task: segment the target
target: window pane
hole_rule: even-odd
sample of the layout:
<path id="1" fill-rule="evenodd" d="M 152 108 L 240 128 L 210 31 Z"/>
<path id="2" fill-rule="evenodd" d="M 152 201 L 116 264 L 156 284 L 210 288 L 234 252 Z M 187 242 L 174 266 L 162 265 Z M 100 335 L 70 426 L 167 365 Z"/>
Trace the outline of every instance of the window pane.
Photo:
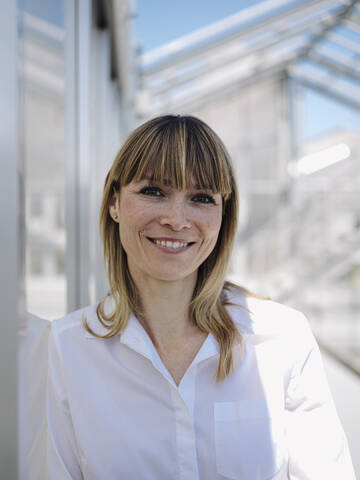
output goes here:
<path id="1" fill-rule="evenodd" d="M 26 170 L 26 218 L 27 234 L 26 257 L 26 286 L 27 310 L 36 315 L 49 319 L 65 314 L 66 306 L 66 296 L 64 262 L 66 237 L 64 222 L 64 187 L 65 175 L 64 170 L 65 140 L 64 107 L 65 76 L 64 67 L 64 1 L 53 2 L 49 0 L 26 0 L 20 5 L 23 9 L 24 69 L 23 83 L 24 105 L 24 150 Z"/>

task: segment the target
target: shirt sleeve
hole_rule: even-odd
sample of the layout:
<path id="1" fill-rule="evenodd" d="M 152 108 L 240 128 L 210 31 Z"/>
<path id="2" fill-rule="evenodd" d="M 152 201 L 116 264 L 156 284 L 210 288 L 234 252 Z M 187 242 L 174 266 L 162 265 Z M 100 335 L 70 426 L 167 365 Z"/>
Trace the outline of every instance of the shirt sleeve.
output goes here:
<path id="1" fill-rule="evenodd" d="M 286 421 L 286 432 L 289 455 L 289 480 L 318 480 L 322 479 L 331 480 L 356 480 L 350 455 L 347 441 L 334 404 L 325 373 L 319 348 L 306 318 L 301 314 L 302 318 L 301 333 L 296 337 L 297 345 L 294 349 L 297 353 L 287 390 L 285 403 Z"/>
<path id="2" fill-rule="evenodd" d="M 60 357 L 55 340 L 54 332 L 51 330 L 49 338 L 48 355 L 48 372 L 46 402 L 46 412 L 48 428 L 47 455 L 47 459 L 49 475 L 50 480 L 82 480 L 83 476 L 81 470 L 75 432 L 73 426 L 72 416 L 69 408 L 63 376 L 63 371 Z"/>

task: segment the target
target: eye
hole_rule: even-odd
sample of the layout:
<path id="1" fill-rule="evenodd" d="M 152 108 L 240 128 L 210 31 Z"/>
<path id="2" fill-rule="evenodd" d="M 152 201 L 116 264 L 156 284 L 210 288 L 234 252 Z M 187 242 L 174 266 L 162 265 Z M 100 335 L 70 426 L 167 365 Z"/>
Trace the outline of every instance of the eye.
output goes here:
<path id="1" fill-rule="evenodd" d="M 164 194 L 160 188 L 152 186 L 146 186 L 141 189 L 139 193 L 144 195 L 156 197 L 160 197 L 164 196 Z"/>
<path id="2" fill-rule="evenodd" d="M 214 198 L 210 195 L 204 193 L 200 193 L 198 194 L 197 194 L 193 197 L 194 201 L 198 203 L 209 204 L 215 204 L 215 202 Z"/>

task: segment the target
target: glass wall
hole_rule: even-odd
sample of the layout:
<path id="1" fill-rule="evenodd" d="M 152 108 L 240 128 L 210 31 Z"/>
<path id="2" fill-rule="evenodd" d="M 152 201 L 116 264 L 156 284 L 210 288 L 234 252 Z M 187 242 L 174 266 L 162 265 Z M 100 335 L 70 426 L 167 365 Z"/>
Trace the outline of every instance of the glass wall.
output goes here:
<path id="1" fill-rule="evenodd" d="M 287 153 L 288 173 L 288 186 L 261 224 L 254 229 L 245 226 L 240 236 L 234 262 L 233 277 L 258 292 L 293 306 L 306 313 L 322 347 L 328 350 L 351 369 L 360 373 L 360 179 L 360 111 L 320 93 L 293 82 L 288 91 L 289 113 L 288 119 L 291 133 L 291 149 Z M 251 201 L 251 207 L 267 212 L 268 203 L 256 205 Z M 258 142 L 264 145 L 263 131 L 256 130 Z"/>
<path id="2" fill-rule="evenodd" d="M 132 42 L 128 1 L 112 2 L 62 0 L 55 2 L 48 0 L 22 0 L 19 6 L 22 12 L 23 46 L 23 64 L 22 87 L 23 92 L 24 154 L 26 174 L 26 286 L 27 310 L 38 317 L 52 319 L 96 301 L 107 292 L 98 227 L 98 213 L 103 183 L 107 171 L 122 141 L 134 124 L 133 92 L 129 94 L 129 84 L 134 90 L 133 72 L 135 65 L 131 54 L 136 49 Z"/>
<path id="3" fill-rule="evenodd" d="M 314 330 L 323 346 L 327 348 L 351 368 L 360 373 L 360 181 L 360 112 L 313 90 L 301 89 L 300 93 L 303 102 L 302 129 L 299 133 L 297 168 L 295 175 L 294 201 L 297 209 L 301 214 L 297 216 L 297 237 L 294 243 L 294 255 L 298 257 L 299 271 L 301 278 L 295 296 L 312 318 Z"/>
<path id="4" fill-rule="evenodd" d="M 66 234 L 64 216 L 65 158 L 65 37 L 64 20 L 65 2 L 61 0 L 57 2 L 22 0 L 23 48 L 23 84 L 24 154 L 26 174 L 25 188 L 26 194 L 26 289 L 28 311 L 38 316 L 50 319 L 63 315 L 66 310 L 66 292 L 65 259 Z"/>

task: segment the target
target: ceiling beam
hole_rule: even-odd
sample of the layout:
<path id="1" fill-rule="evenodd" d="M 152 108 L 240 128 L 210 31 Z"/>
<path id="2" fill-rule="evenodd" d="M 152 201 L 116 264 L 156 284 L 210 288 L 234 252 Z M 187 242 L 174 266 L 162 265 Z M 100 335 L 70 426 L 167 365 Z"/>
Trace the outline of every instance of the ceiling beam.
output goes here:
<path id="1" fill-rule="evenodd" d="M 199 42 L 204 41 L 208 42 L 211 37 L 225 33 L 231 28 L 241 25 L 244 21 L 248 22 L 252 20 L 257 20 L 260 14 L 268 13 L 277 8 L 288 5 L 289 1 L 285 0 L 267 0 L 259 5 L 255 5 L 249 8 L 244 9 L 235 14 L 213 23 L 205 27 L 196 30 L 149 52 L 142 56 L 142 62 L 147 63 L 158 61 L 167 56 L 180 54 L 187 48 L 192 48 Z"/>
<path id="2" fill-rule="evenodd" d="M 212 102 L 218 97 L 225 95 L 234 90 L 238 90 L 261 80 L 279 75 L 283 76 L 286 75 L 287 68 L 292 64 L 293 56 L 280 63 L 275 63 L 265 68 L 260 64 L 245 76 L 232 76 L 226 84 L 224 81 L 217 82 L 210 88 L 200 88 L 196 91 L 176 100 L 170 98 L 161 100 L 161 107 L 156 108 L 156 101 L 152 104 L 150 103 L 149 111 L 141 112 L 146 114 L 152 116 L 161 112 L 169 110 L 185 110 L 191 108 L 196 104 L 201 104 L 205 102 Z"/>
<path id="3" fill-rule="evenodd" d="M 318 64 L 325 67 L 330 70 L 336 74 L 340 74 L 345 76 L 352 80 L 358 82 L 360 85 L 360 74 L 358 73 L 352 68 L 340 62 L 326 56 L 317 53 L 313 51 L 308 58 Z"/>
<path id="4" fill-rule="evenodd" d="M 313 37 L 306 48 L 304 49 L 303 54 L 304 57 L 308 56 L 313 49 L 324 39 L 326 35 L 343 21 L 347 19 L 351 13 L 358 0 L 352 0 L 340 9 L 339 7 L 339 12 L 334 15 L 332 20 L 326 25 L 316 34 Z"/>
<path id="5" fill-rule="evenodd" d="M 341 35 L 337 33 L 333 32 L 329 32 L 326 37 L 334 43 L 351 51 L 352 54 L 356 55 L 360 55 L 360 44 Z"/>
<path id="6" fill-rule="evenodd" d="M 346 19 L 344 23 L 345 23 L 346 27 L 353 31 L 357 34 L 360 34 L 360 24 L 352 18 L 347 18 L 349 19 Z"/>
<path id="7" fill-rule="evenodd" d="M 360 111 L 360 96 L 358 92 L 354 92 L 343 89 L 338 87 L 330 82 L 323 81 L 319 78 L 315 78 L 312 74 L 308 74 L 307 72 L 302 72 L 300 70 L 291 74 L 291 77 L 297 82 L 305 87 L 313 90 L 323 94 L 349 107 L 359 113 Z"/>
<path id="8" fill-rule="evenodd" d="M 321 8 L 329 7 L 338 5 L 338 1 L 334 0 L 305 0 L 301 4 L 297 4 L 284 12 L 279 12 L 261 20 L 257 19 L 256 23 L 247 25 L 250 18 L 248 13 L 252 8 L 241 11 L 233 17 L 238 17 L 241 13 L 241 18 L 245 25 L 238 25 L 238 30 L 235 31 L 231 30 L 227 32 L 224 25 L 222 38 L 211 38 L 211 25 L 182 38 L 169 43 L 151 52 L 145 54 L 140 57 L 140 62 L 144 71 L 148 75 L 154 74 L 167 68 L 176 65 L 178 68 L 182 63 L 186 63 L 190 59 L 199 58 L 210 49 L 214 51 L 233 40 L 237 40 L 261 33 L 268 27 L 272 31 L 277 28 L 281 31 L 284 26 L 294 19 L 298 18 L 300 14 L 313 14 L 319 18 Z M 280 5 L 269 2 L 264 2 L 256 7 L 264 7 L 267 3 L 272 6 L 273 10 Z M 230 21 L 232 17 L 220 22 Z M 290 2 L 280 2 L 285 5 Z M 227 28 L 229 30 L 230 25 L 233 26 L 230 22 Z M 202 43 L 198 42 L 202 39 Z"/>
<path id="9" fill-rule="evenodd" d="M 295 27 L 280 33 L 278 36 L 274 35 L 270 40 L 263 41 L 255 47 L 251 48 L 244 52 L 241 52 L 240 47 L 237 52 L 233 52 L 230 56 L 219 56 L 214 60 L 214 55 L 212 50 L 203 55 L 203 62 L 209 62 L 202 65 L 194 72 L 177 73 L 176 64 L 173 68 L 173 76 L 170 72 L 163 71 L 158 74 L 166 80 L 163 85 L 156 88 L 150 88 L 151 92 L 155 94 L 163 93 L 167 90 L 181 86 L 202 76 L 207 76 L 211 74 L 215 71 L 231 64 L 250 57 L 264 55 L 262 58 L 266 58 L 266 51 L 297 36 L 307 30 L 321 26 L 328 19 L 317 16 L 310 22 L 308 21 Z M 146 73 L 142 77 L 145 87 L 148 76 Z M 153 78 L 151 74 L 150 79 Z"/>

